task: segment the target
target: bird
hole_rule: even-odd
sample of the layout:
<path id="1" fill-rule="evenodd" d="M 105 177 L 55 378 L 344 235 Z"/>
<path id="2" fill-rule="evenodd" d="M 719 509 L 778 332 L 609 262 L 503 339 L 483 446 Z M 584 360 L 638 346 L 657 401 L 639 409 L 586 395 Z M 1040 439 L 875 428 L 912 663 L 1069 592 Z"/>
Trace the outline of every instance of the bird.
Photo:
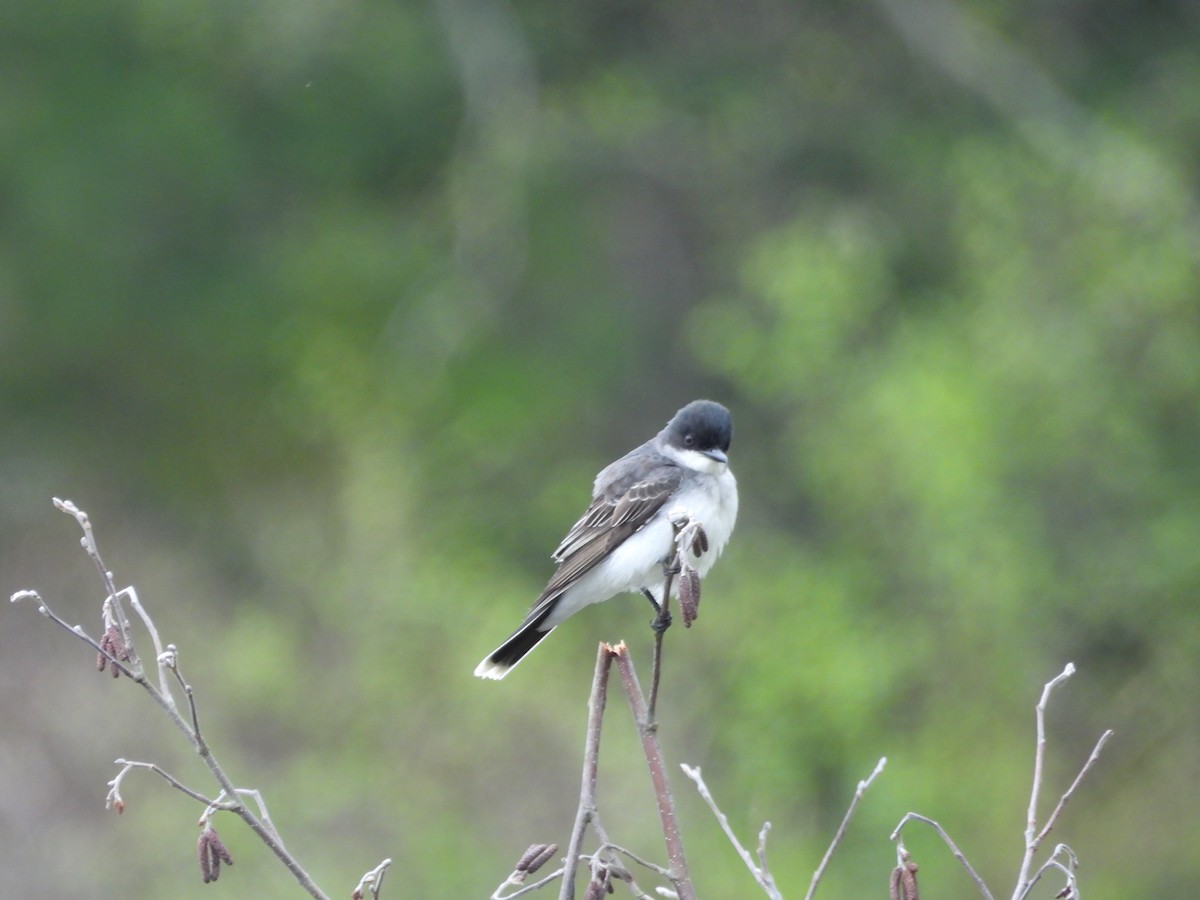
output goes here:
<path id="1" fill-rule="evenodd" d="M 591 503 L 551 555 L 558 567 L 518 628 L 477 666 L 473 674 L 484 679 L 500 680 L 554 629 L 577 611 L 625 592 L 642 592 L 659 610 L 665 581 L 665 567 L 674 557 L 677 530 L 684 521 L 698 524 L 707 540 L 690 543 L 685 563 L 703 577 L 731 538 L 738 510 L 737 483 L 727 460 L 732 436 L 732 419 L 728 408 L 711 400 L 696 400 L 679 409 L 658 435 L 603 468 L 594 479 Z M 660 617 L 655 627 L 666 627 Z M 678 580 L 671 593 L 678 594 Z"/>

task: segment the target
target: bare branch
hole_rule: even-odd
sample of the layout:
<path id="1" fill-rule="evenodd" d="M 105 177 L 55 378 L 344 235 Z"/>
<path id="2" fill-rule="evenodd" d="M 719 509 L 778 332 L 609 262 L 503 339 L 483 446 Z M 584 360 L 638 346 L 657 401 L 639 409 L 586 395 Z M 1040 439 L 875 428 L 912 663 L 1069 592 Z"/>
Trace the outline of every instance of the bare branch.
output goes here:
<path id="1" fill-rule="evenodd" d="M 202 815 L 199 824 L 203 825 L 207 821 L 218 811 L 228 811 L 240 814 L 244 806 L 237 797 L 249 797 L 254 800 L 259 812 L 258 818 L 261 824 L 269 833 L 276 843 L 282 848 L 283 842 L 272 821 L 264 799 L 260 791 L 252 788 L 237 788 L 234 792 L 236 796 L 232 800 L 228 793 L 223 789 Z"/>
<path id="2" fill-rule="evenodd" d="M 1046 824 L 1034 840 L 1036 849 L 1050 832 L 1056 821 L 1082 780 L 1097 761 L 1102 750 L 1107 742 L 1114 734 L 1113 729 L 1108 729 L 1102 734 L 1089 757 L 1068 789 L 1063 795 L 1047 820 Z"/>
<path id="3" fill-rule="evenodd" d="M 1079 784 L 1097 760 L 1101 751 L 1114 732 L 1107 730 L 1102 734 L 1088 759 L 1075 779 L 1060 799 L 1040 832 L 1037 828 L 1037 807 L 1043 776 L 1045 747 L 1047 742 L 1045 728 L 1045 713 L 1053 689 L 1076 673 L 1073 663 L 1068 663 L 1060 674 L 1045 684 L 1040 700 L 1036 707 L 1036 739 L 1034 773 L 1025 832 L 1025 850 L 1012 900 L 1021 900 L 1026 897 L 1037 879 L 1029 874 L 1032 867 L 1035 854 L 1055 823 Z"/>
<path id="4" fill-rule="evenodd" d="M 237 804 L 222 804 L 220 800 L 213 800 L 185 785 L 168 772 L 156 764 L 148 762 L 132 761 L 119 758 L 114 763 L 123 767 L 108 784 L 110 789 L 106 798 L 106 808 L 115 808 L 118 813 L 123 813 L 126 805 L 120 793 L 121 784 L 125 776 L 134 769 L 142 769 L 150 771 L 158 775 L 176 789 L 212 809 L 234 810 Z"/>
<path id="5" fill-rule="evenodd" d="M 700 768 L 681 764 L 681 769 L 696 785 L 698 791 L 710 808 L 727 837 L 738 853 L 758 884 L 772 900 L 782 900 L 782 896 L 765 865 L 765 842 L 770 823 L 765 823 L 760 833 L 760 859 L 764 863 L 761 867 L 756 865 L 750 853 L 740 842 L 730 826 L 727 818 L 717 804 L 702 777 Z"/>
<path id="6" fill-rule="evenodd" d="M 164 666 L 164 657 L 168 655 L 164 650 L 155 624 L 140 602 L 136 590 L 133 586 L 128 586 L 118 593 L 115 597 L 125 596 L 129 601 L 130 605 L 138 614 L 151 637 L 155 650 L 155 656 L 158 667 L 160 679 L 160 691 L 169 702 L 174 706 L 174 700 L 171 694 L 169 683 Z M 168 649 L 172 653 L 175 649 L 171 644 Z"/>
<path id="7" fill-rule="evenodd" d="M 363 875 L 352 894 L 352 900 L 364 900 L 368 891 L 374 900 L 378 900 L 379 895 L 386 872 L 392 863 L 392 859 L 386 858 L 374 868 Z"/>
<path id="8" fill-rule="evenodd" d="M 1066 883 L 1062 891 L 1054 896 L 1061 898 L 1070 898 L 1076 900 L 1079 896 L 1078 886 L 1074 871 L 1079 865 L 1078 859 L 1072 849 L 1065 844 L 1058 844 L 1050 857 L 1033 875 L 1030 880 L 1029 889 L 1038 882 L 1049 869 L 1056 869 L 1064 875 Z M 1060 855 L 1065 855 L 1068 861 L 1065 865 L 1057 860 Z"/>
<path id="9" fill-rule="evenodd" d="M 812 900 L 815 894 L 820 881 L 836 849 L 844 837 L 848 825 L 862 797 L 877 777 L 881 774 L 886 763 L 886 757 L 882 757 L 872 772 L 866 779 L 859 782 L 854 795 L 843 819 L 819 866 L 814 873 L 805 900 Z"/>
<path id="10" fill-rule="evenodd" d="M 641 741 L 653 784 L 666 846 L 672 884 L 680 900 L 695 900 L 696 895 L 690 877 L 661 749 L 658 744 L 656 728 L 649 719 L 645 697 L 642 692 L 626 646 L 622 643 L 611 648 Z"/>
<path id="11" fill-rule="evenodd" d="M 597 855 L 611 851 L 621 854 L 643 867 L 669 880 L 672 873 L 667 869 L 645 859 L 628 849 L 605 840 L 598 850 Z"/>
<path id="12" fill-rule="evenodd" d="M 756 865 L 750 853 L 740 842 L 730 826 L 727 818 L 716 803 L 702 777 L 699 767 L 690 767 L 685 764 L 680 767 L 696 785 L 699 792 L 714 814 L 727 837 L 760 887 L 773 900 L 782 900 L 782 896 L 769 871 L 766 859 L 766 839 L 771 826 L 769 822 L 765 822 L 759 834 L 757 854 L 760 864 Z M 843 820 L 813 877 L 805 899 L 811 900 L 834 852 L 844 836 L 850 820 L 864 793 L 882 772 L 887 759 L 882 757 L 866 780 L 860 781 Z"/>
<path id="13" fill-rule="evenodd" d="M 1073 663 L 1068 663 L 1060 674 L 1045 684 L 1040 700 L 1036 707 L 1036 739 L 1033 782 L 1027 816 L 1026 838 L 1027 852 L 1025 862 L 1022 868 L 1022 882 L 1032 860 L 1032 847 L 1036 830 L 1036 815 L 1038 798 L 1043 775 L 1044 753 L 1046 743 L 1045 728 L 1045 711 L 1053 688 L 1072 676 L 1076 672 Z"/>
<path id="14" fill-rule="evenodd" d="M 627 850 L 605 842 L 594 855 L 581 857 L 589 862 L 592 874 L 585 900 L 589 900 L 593 896 L 602 896 L 613 893 L 612 884 L 614 879 L 624 881 L 634 900 L 652 900 L 651 896 L 638 885 L 632 873 L 613 853 L 623 853 L 663 877 L 670 878 L 668 870 L 641 859 Z M 665 888 L 657 888 L 658 896 L 677 897 L 675 893 Z"/>
<path id="15" fill-rule="evenodd" d="M 1064 844 L 1059 844 L 1049 859 L 1030 877 L 1030 871 L 1037 851 L 1056 823 L 1060 815 L 1084 778 L 1097 761 L 1104 746 L 1113 735 L 1113 730 L 1105 730 L 1078 774 L 1059 800 L 1041 830 L 1037 830 L 1037 807 L 1043 779 L 1046 743 L 1045 714 L 1053 689 L 1070 678 L 1077 669 L 1069 662 L 1060 673 L 1045 684 L 1036 709 L 1036 741 L 1033 780 L 1027 814 L 1025 836 L 1025 851 L 1012 900 L 1024 900 L 1036 882 L 1050 869 L 1058 869 L 1067 877 L 1067 883 L 1059 897 L 1079 898 L 1079 890 L 1073 873 L 1078 863 L 1073 851 Z M 985 898 L 992 900 L 989 890 L 944 829 L 932 819 L 910 812 L 899 823 L 891 837 L 895 842 L 906 822 L 913 819 L 932 826 L 964 866 Z M 892 894 L 896 895 L 901 886 L 897 879 L 905 874 L 908 856 L 900 842 L 897 847 L 900 864 L 893 872 Z M 911 868 L 912 886 L 915 892 L 915 868 Z M 1067 866 L 1058 860 L 1061 855 L 1067 855 Z"/>
<path id="16" fill-rule="evenodd" d="M 767 838 L 772 827 L 770 821 L 764 821 L 763 825 L 759 833 L 759 838 L 756 853 L 761 870 L 765 873 L 769 873 L 769 868 L 766 857 L 766 846 Z"/>
<path id="17" fill-rule="evenodd" d="M 122 660 L 111 652 L 109 647 L 93 638 L 79 625 L 70 625 L 55 612 L 36 590 L 22 590 L 11 595 L 10 602 L 18 603 L 28 599 L 36 602 L 39 613 L 66 631 L 88 644 L 113 667 L 136 683 L 142 683 L 143 679 L 125 664 L 129 661 Z M 157 692 L 153 692 L 156 698 L 161 699 Z"/>
<path id="18" fill-rule="evenodd" d="M 520 883 L 513 881 L 511 873 L 507 879 L 496 888 L 489 900 L 508 900 L 530 894 L 553 882 L 564 874 L 564 868 L 559 868 L 536 882 L 522 887 L 508 894 L 502 893 L 506 888 L 518 885 Z"/>
<path id="19" fill-rule="evenodd" d="M 596 790 L 601 730 L 607 695 L 607 680 L 613 656 L 611 647 L 603 642 L 599 645 L 592 689 L 589 699 L 589 712 L 579 804 L 564 864 L 560 900 L 573 900 L 574 894 L 575 873 L 582 850 L 582 843 L 588 824 L 596 818 Z"/>
<path id="20" fill-rule="evenodd" d="M 993 896 L 982 879 L 970 864 L 965 856 L 938 822 L 915 812 L 908 812 L 900 821 L 890 836 L 891 840 L 896 841 L 905 825 L 911 820 L 919 821 L 935 829 L 944 842 L 964 867 L 976 885 L 985 900 L 993 900 Z M 903 849 L 902 842 L 899 849 Z"/>
<path id="21" fill-rule="evenodd" d="M 199 848 L 202 870 L 207 880 L 215 880 L 221 860 L 230 865 L 227 852 L 211 828 L 210 818 L 217 810 L 235 813 L 283 863 L 307 892 L 317 900 L 328 900 L 296 859 L 288 853 L 267 813 L 258 791 L 236 788 L 205 742 L 200 732 L 193 692 L 178 670 L 178 650 L 169 643 L 164 650 L 153 621 L 138 599 L 134 588 L 116 591 L 112 575 L 101 558 L 88 515 L 71 501 L 54 498 L 54 506 L 75 519 L 83 531 L 81 543 L 99 571 L 106 593 L 102 614 L 106 639 L 97 642 L 80 625 L 72 626 L 55 613 L 36 591 L 19 591 L 11 596 L 11 601 L 36 600 L 39 612 L 92 647 L 105 665 L 111 665 L 117 673 L 127 676 L 146 691 L 188 741 L 222 789 L 217 799 L 210 802 L 201 794 L 183 785 L 159 767 L 151 763 L 117 762 L 125 767 L 109 784 L 108 803 L 119 811 L 125 807 L 119 789 L 124 775 L 134 768 L 145 768 L 157 773 L 180 791 L 209 805 L 200 821 L 205 829 Z M 140 616 L 155 644 L 161 689 L 146 678 L 142 664 L 133 649 L 133 639 L 129 621 L 124 611 L 122 600 L 128 600 Z M 188 696 L 191 719 L 190 724 L 180 715 L 169 689 L 167 671 L 172 673 Z M 244 794 L 256 798 L 262 817 L 257 816 L 238 798 Z M 110 624 L 119 632 L 119 641 L 111 635 Z"/>
<path id="22" fill-rule="evenodd" d="M 136 651 L 131 628 L 115 586 L 113 572 L 107 568 L 100 554 L 90 521 L 86 512 L 78 508 L 72 501 L 52 497 L 52 502 L 57 509 L 74 518 L 82 531 L 81 545 L 96 566 L 106 591 L 106 608 L 111 608 L 122 636 L 131 670 L 137 672 L 139 676 L 143 674 L 140 658 Z"/>

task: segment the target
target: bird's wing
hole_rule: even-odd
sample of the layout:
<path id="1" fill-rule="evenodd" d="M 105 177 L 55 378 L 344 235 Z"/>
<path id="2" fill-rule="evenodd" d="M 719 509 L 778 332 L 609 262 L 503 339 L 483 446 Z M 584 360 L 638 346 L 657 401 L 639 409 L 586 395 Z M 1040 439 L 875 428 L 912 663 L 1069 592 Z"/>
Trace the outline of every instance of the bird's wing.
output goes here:
<path id="1" fill-rule="evenodd" d="M 537 617 L 542 610 L 608 556 L 618 546 L 644 526 L 658 511 L 680 484 L 684 472 L 672 463 L 655 467 L 641 479 L 621 477 L 623 473 L 617 471 L 605 490 L 597 495 L 587 510 L 569 531 L 553 554 L 560 566 L 528 613 L 527 620 Z"/>
<path id="2" fill-rule="evenodd" d="M 589 548 L 598 543 L 611 550 L 640 528 L 657 512 L 680 483 L 683 472 L 675 465 L 663 465 L 655 468 L 644 478 L 617 485 L 595 498 L 585 513 L 569 531 L 553 554 L 553 558 L 563 566 L 575 560 Z"/>

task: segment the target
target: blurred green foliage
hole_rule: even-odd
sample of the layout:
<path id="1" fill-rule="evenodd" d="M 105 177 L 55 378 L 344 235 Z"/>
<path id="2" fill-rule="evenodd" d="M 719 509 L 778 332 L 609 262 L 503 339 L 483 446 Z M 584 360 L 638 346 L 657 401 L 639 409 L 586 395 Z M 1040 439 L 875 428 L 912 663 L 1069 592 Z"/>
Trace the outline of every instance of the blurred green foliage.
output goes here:
<path id="1" fill-rule="evenodd" d="M 802 892 L 854 789 L 882 755 L 890 758 L 828 873 L 822 897 L 880 896 L 895 857 L 886 835 L 910 808 L 941 820 L 1000 897 L 1017 874 L 1033 753 L 1033 703 L 1068 659 L 1080 669 L 1051 705 L 1047 810 L 1107 726 L 1118 734 L 1054 831 L 1080 854 L 1087 897 L 1184 896 L 1200 882 L 1200 713 L 1200 288 L 1196 232 L 1200 139 L 1200 18 L 1190 4 L 709 3 L 265 2 L 5 2 L 0 40 L 0 566 L 10 590 L 36 586 L 70 621 L 96 622 L 99 587 L 48 497 L 69 496 L 90 511 L 119 584 L 134 582 L 195 684 L 212 745 L 239 782 L 262 788 L 289 846 L 335 896 L 386 855 L 396 858 L 388 896 L 486 897 L 529 843 L 566 840 L 576 802 L 586 697 L 597 640 L 626 638 L 648 668 L 647 612 L 635 597 L 581 613 L 500 686 L 475 681 L 472 665 L 513 627 L 551 569 L 547 554 L 584 505 L 594 471 L 656 430 L 682 402 L 707 394 L 733 408 L 743 516 L 726 557 L 706 582 L 700 622 L 668 636 L 661 733 L 670 760 L 696 764 L 747 841 L 770 818 L 772 870 L 788 897 Z M 86 653 L 21 607 L 3 618 L 0 858 L 12 896 L 200 896 L 189 801 L 148 780 L 128 782 L 122 819 L 101 808 L 112 757 L 152 758 L 206 791 L 203 771 L 133 689 L 91 675 Z M 601 807 L 611 835 L 651 857 L 661 847 L 646 776 L 623 706 L 611 703 L 602 756 Z M 682 775 L 675 786 L 696 882 L 703 897 L 752 896 L 750 879 Z M 232 820 L 217 823 L 238 864 L 203 895 L 296 897 L 290 877 Z M 971 884 L 932 834 L 907 835 L 930 894 L 968 894 Z"/>

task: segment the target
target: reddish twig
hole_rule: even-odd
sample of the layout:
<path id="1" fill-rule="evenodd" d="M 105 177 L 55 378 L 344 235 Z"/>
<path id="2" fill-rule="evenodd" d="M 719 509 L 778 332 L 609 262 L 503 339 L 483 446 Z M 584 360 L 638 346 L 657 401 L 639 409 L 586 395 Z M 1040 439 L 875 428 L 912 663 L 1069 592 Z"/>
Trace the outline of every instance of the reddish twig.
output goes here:
<path id="1" fill-rule="evenodd" d="M 656 729 L 649 720 L 647 706 L 626 647 L 621 642 L 612 651 L 643 747 L 655 793 L 665 840 L 672 883 L 680 900 L 695 900 L 695 891 L 691 882 L 662 754 L 657 739 Z"/>

